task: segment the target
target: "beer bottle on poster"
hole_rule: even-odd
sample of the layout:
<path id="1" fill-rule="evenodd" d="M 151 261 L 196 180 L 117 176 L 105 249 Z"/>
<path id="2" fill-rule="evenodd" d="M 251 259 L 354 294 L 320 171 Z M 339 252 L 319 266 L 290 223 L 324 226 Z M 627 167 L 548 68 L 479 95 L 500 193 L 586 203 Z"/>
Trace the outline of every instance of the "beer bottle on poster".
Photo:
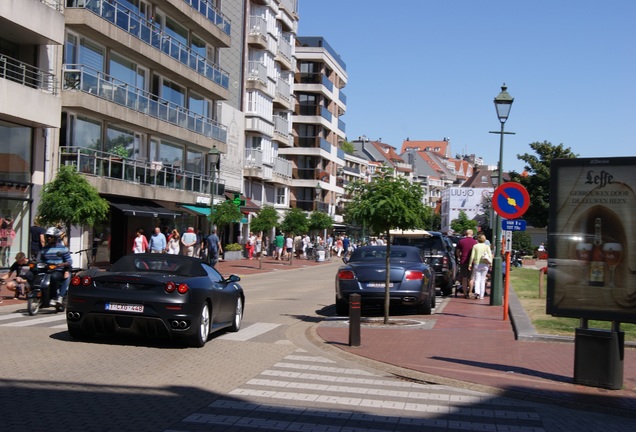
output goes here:
<path id="1" fill-rule="evenodd" d="M 592 286 L 604 286 L 605 266 L 602 241 L 601 226 L 601 218 L 595 218 L 595 231 L 590 261 L 588 285 Z"/>

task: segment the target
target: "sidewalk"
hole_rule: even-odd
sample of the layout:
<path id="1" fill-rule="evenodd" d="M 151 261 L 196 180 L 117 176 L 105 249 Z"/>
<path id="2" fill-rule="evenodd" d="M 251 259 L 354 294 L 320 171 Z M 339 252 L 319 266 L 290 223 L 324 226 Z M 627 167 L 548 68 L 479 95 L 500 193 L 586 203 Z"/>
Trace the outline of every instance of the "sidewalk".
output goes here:
<path id="1" fill-rule="evenodd" d="M 489 306 L 488 301 L 450 297 L 445 299 L 442 310 L 429 317 L 409 317 L 433 322 L 432 326 L 400 327 L 391 327 L 375 325 L 361 327 L 361 347 L 349 347 L 347 324 L 335 326 L 327 321 L 321 322 L 316 330 L 317 334 L 324 342 L 352 354 L 402 368 L 401 372 L 392 372 L 409 377 L 408 370 L 424 373 L 427 381 L 455 385 L 470 383 L 467 387 L 501 394 L 569 406 L 610 411 L 615 414 L 636 416 L 636 349 L 625 348 L 623 390 L 610 390 L 573 384 L 574 368 L 574 343 L 561 341 L 547 342 L 536 336 L 533 341 L 516 340 L 511 322 L 502 320 L 502 307 Z"/>

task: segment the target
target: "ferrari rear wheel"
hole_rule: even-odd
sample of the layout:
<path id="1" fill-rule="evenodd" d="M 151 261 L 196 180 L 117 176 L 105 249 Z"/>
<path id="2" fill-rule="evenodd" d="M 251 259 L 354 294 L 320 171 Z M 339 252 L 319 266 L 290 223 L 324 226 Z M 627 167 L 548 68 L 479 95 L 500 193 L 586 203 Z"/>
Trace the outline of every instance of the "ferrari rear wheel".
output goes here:
<path id="1" fill-rule="evenodd" d="M 232 332 L 236 332 L 240 329 L 243 315 L 243 301 L 241 297 L 237 298 L 235 313 L 234 314 L 234 318 L 232 324 L 228 329 L 228 331 Z"/>
<path id="2" fill-rule="evenodd" d="M 197 331 L 192 337 L 192 346 L 197 347 L 203 347 L 207 341 L 209 336 L 210 330 L 210 316 L 208 303 L 204 302 L 202 306 L 197 320 L 193 323 Z"/>

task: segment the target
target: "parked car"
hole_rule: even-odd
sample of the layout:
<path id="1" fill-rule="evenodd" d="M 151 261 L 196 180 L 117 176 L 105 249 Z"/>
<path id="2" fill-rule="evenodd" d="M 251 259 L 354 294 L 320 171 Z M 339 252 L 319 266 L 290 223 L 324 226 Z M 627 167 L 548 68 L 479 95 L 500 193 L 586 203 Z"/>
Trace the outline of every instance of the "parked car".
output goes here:
<path id="1" fill-rule="evenodd" d="M 425 262 L 434 269 L 435 275 L 435 286 L 440 289 L 442 295 L 447 296 L 452 293 L 457 274 L 458 268 L 452 243 L 446 236 L 439 232 L 429 231 L 416 231 L 404 232 L 396 231 L 391 234 L 392 241 L 394 245 L 408 245 L 418 247 L 423 253 Z"/>
<path id="2" fill-rule="evenodd" d="M 348 303 L 350 294 L 360 294 L 362 305 L 384 305 L 385 299 L 387 246 L 362 246 L 354 250 L 349 258 L 343 259 L 344 265 L 338 269 L 335 283 L 336 295 L 335 299 L 336 311 L 338 315 L 348 315 Z M 415 306 L 419 314 L 430 314 L 436 303 L 434 280 L 434 274 L 430 268 L 425 262 L 418 248 L 409 246 L 392 246 L 390 258 L 390 303 L 394 305 Z"/>
<path id="3" fill-rule="evenodd" d="M 113 264 L 110 271 L 103 272 L 93 269 L 82 272 L 72 278 L 68 293 L 67 324 L 69 334 L 74 338 L 88 338 L 99 334 L 134 333 L 146 336 L 163 336 L 184 341 L 195 347 L 203 347 L 212 332 L 223 329 L 235 332 L 240 329 L 245 303 L 244 291 L 239 284 L 240 278 L 233 274 L 226 279 L 216 270 L 199 259 L 185 256 L 162 254 L 134 254 L 123 257 Z"/>

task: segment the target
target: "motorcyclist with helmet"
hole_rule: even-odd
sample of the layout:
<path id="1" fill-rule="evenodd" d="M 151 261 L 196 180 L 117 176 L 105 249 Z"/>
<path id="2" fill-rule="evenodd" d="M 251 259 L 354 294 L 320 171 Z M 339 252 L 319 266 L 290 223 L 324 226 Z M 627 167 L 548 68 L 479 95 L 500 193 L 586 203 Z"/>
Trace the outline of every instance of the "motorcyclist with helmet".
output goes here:
<path id="1" fill-rule="evenodd" d="M 55 271 L 51 276 L 51 290 L 50 294 L 51 302 L 56 302 L 63 305 L 63 298 L 66 294 L 70 280 L 70 271 L 72 267 L 72 257 L 69 250 L 62 241 L 62 231 L 55 227 L 49 227 L 45 233 L 45 245 L 40 251 L 38 255 L 37 260 L 46 264 L 55 264 L 59 271 Z"/>

